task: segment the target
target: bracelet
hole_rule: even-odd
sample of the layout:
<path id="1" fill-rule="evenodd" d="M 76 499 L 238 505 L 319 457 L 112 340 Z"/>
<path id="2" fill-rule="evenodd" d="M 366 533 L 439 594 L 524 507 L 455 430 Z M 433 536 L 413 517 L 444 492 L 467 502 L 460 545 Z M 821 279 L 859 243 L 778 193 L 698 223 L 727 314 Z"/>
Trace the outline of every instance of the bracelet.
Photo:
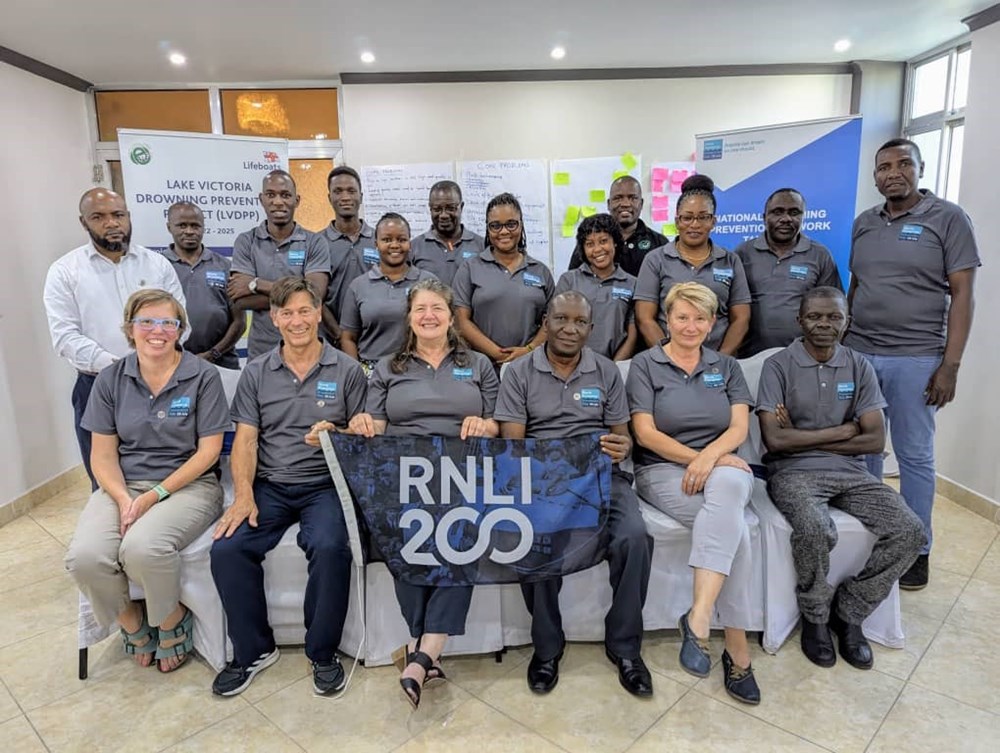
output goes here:
<path id="1" fill-rule="evenodd" d="M 529 352 L 530 352 L 534 351 L 535 346 L 531 343 L 530 342 L 525 346 Z"/>
<path id="2" fill-rule="evenodd" d="M 161 502 L 170 496 L 171 492 L 161 485 L 163 484 L 158 484 L 153 487 L 151 491 L 155 492 L 158 498 L 157 502 Z"/>

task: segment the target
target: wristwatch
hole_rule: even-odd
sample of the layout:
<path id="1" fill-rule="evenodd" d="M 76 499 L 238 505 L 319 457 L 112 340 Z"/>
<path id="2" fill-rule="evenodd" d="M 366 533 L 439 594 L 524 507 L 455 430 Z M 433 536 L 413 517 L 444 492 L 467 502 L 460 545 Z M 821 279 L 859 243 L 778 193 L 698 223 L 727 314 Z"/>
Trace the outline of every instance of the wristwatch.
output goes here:
<path id="1" fill-rule="evenodd" d="M 258 278 L 254 277 L 248 284 L 248 288 L 252 293 L 256 294 L 257 290 L 258 282 Z"/>
<path id="2" fill-rule="evenodd" d="M 216 348 L 211 348 L 209 352 L 210 359 L 213 363 L 217 362 L 221 359 L 223 355 L 221 351 Z"/>

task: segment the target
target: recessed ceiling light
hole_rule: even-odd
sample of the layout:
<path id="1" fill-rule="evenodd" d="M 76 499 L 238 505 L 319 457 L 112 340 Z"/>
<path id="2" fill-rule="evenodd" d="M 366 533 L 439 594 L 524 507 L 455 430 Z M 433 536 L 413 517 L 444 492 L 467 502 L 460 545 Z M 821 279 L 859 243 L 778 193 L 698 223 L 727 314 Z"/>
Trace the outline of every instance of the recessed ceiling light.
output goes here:
<path id="1" fill-rule="evenodd" d="M 566 49 L 561 46 L 556 46 L 551 50 L 550 54 L 552 58 L 556 60 L 560 60 L 564 58 L 566 54 Z"/>
<path id="2" fill-rule="evenodd" d="M 366 64 L 371 64 L 375 62 L 375 56 L 372 52 L 368 51 L 363 51 L 360 56 L 361 61 Z"/>
<path id="3" fill-rule="evenodd" d="M 186 64 L 186 56 L 179 52 L 171 52 L 168 57 L 170 63 L 176 66 L 182 66 Z"/>
<path id="4" fill-rule="evenodd" d="M 838 40 L 834 43 L 834 51 L 839 53 L 846 52 L 852 46 L 851 40 L 845 38 Z"/>

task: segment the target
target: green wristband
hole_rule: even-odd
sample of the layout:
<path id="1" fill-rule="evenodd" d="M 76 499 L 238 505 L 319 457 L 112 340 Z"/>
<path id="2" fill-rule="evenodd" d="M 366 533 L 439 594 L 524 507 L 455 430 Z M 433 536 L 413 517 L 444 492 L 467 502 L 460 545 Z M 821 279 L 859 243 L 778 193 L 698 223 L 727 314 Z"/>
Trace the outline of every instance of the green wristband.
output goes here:
<path id="1" fill-rule="evenodd" d="M 157 502 L 161 502 L 170 496 L 171 493 L 164 487 L 160 484 L 158 484 L 151 489 L 156 493 L 158 498 Z"/>

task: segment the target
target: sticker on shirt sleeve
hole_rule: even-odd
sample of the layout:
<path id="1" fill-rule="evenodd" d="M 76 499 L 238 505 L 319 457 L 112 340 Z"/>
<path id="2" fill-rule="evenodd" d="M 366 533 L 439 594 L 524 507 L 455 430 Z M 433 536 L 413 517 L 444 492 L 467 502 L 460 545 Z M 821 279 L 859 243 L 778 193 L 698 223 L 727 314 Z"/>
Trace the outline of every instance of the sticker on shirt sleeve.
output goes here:
<path id="1" fill-rule="evenodd" d="M 190 396 L 183 396 L 174 399 L 171 401 L 168 412 L 169 417 L 186 417 L 190 415 L 191 400 Z"/>
<path id="2" fill-rule="evenodd" d="M 718 267 L 712 267 L 713 279 L 716 282 L 722 283 L 728 286 L 732 284 L 734 273 L 732 268 Z"/>
<path id="3" fill-rule="evenodd" d="M 851 382 L 837 382 L 837 400 L 849 400 L 853 399 L 855 392 L 855 384 L 852 380 Z"/>
<path id="4" fill-rule="evenodd" d="M 541 277 L 528 273 L 524 273 L 523 278 L 523 283 L 525 286 L 542 288 L 543 284 L 543 281 Z"/>
<path id="5" fill-rule="evenodd" d="M 705 373 L 703 376 L 703 383 L 705 387 L 712 389 L 720 388 L 724 386 L 724 376 L 720 373 Z"/>
<path id="6" fill-rule="evenodd" d="M 225 271 L 213 270 L 208 270 L 205 274 L 206 283 L 208 287 L 223 289 L 227 287 L 227 279 Z"/>
<path id="7" fill-rule="evenodd" d="M 289 249 L 287 256 L 289 266 L 303 266 L 305 263 L 305 255 L 306 253 L 304 249 Z"/>
<path id="8" fill-rule="evenodd" d="M 338 386 L 337 382 L 323 381 L 318 381 L 316 388 L 316 396 L 318 399 L 329 400 L 336 398 Z"/>
<path id="9" fill-rule="evenodd" d="M 908 241 L 919 241 L 924 228 L 921 225 L 908 223 L 903 225 L 899 235 L 899 240 Z"/>
<path id="10" fill-rule="evenodd" d="M 627 301 L 632 299 L 633 295 L 633 291 L 628 288 L 612 287 L 612 298 L 616 300 L 623 300 Z"/>
<path id="11" fill-rule="evenodd" d="M 807 280 L 809 275 L 809 267 L 805 265 L 789 265 L 789 278 L 795 280 Z"/>
<path id="12" fill-rule="evenodd" d="M 473 368 L 463 368 L 455 367 L 452 369 L 453 379 L 457 381 L 470 381 L 473 377 Z"/>
<path id="13" fill-rule="evenodd" d="M 365 247 L 362 252 L 363 264 L 370 265 L 378 264 L 380 260 L 378 252 L 375 248 L 369 247 Z"/>
<path id="14" fill-rule="evenodd" d="M 598 388 L 585 388 L 580 390 L 579 395 L 581 406 L 586 407 L 599 407 L 601 404 L 601 390 Z"/>

